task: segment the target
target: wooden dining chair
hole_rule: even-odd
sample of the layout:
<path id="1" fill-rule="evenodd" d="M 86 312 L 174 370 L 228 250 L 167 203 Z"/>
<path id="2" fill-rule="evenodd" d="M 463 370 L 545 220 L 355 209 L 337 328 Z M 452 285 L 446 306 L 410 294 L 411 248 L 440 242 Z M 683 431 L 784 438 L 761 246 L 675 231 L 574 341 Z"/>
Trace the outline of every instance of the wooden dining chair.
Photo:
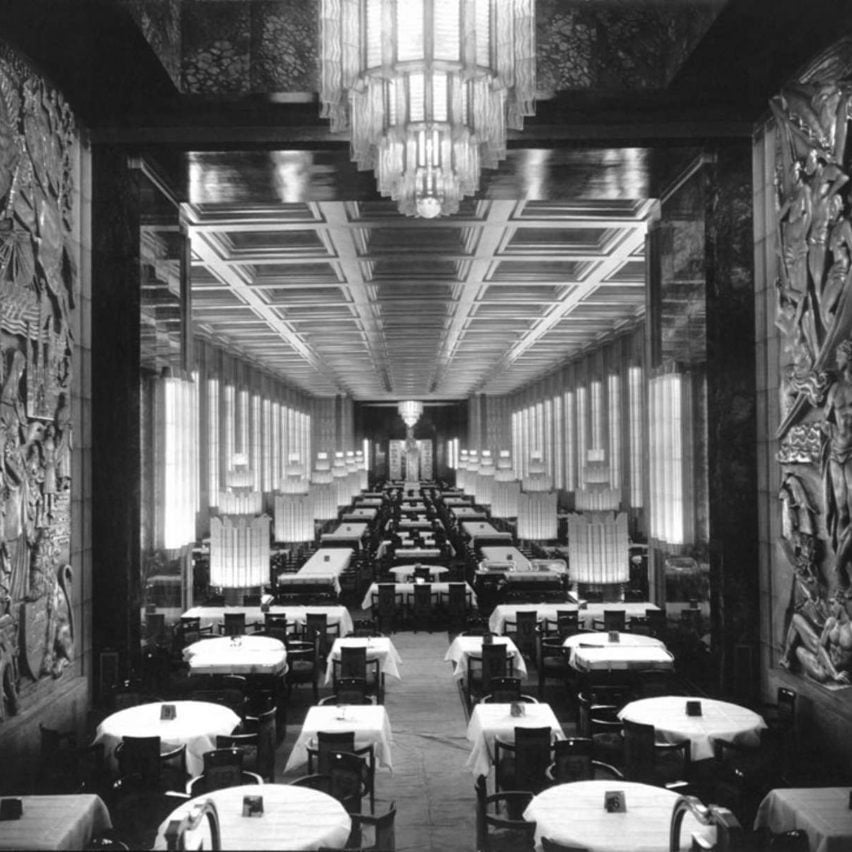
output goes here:
<path id="1" fill-rule="evenodd" d="M 222 635 L 233 637 L 242 636 L 246 634 L 246 616 L 244 612 L 224 612 L 223 623 L 220 628 Z"/>
<path id="2" fill-rule="evenodd" d="M 620 609 L 605 609 L 601 619 L 594 619 L 593 623 L 595 630 L 601 630 L 607 632 L 624 632 L 626 628 L 626 610 Z"/>
<path id="3" fill-rule="evenodd" d="M 517 725 L 514 730 L 514 742 L 509 742 L 497 737 L 494 744 L 495 785 L 497 791 L 504 790 L 526 790 L 537 793 L 549 785 L 548 769 L 552 763 L 552 729 L 548 726 L 532 728 Z"/>
<path id="4" fill-rule="evenodd" d="M 279 732 L 277 707 L 273 706 L 269 709 L 253 714 L 246 714 L 243 723 L 243 733 L 257 735 L 257 756 L 256 771 L 264 779 L 270 782 L 275 780 L 275 765 L 276 753 L 279 737 L 283 738 L 283 732 Z"/>
<path id="5" fill-rule="evenodd" d="M 186 743 L 165 752 L 161 752 L 161 740 L 159 736 L 139 737 L 125 735 L 115 749 L 114 754 L 119 766 L 120 780 L 124 787 L 131 786 L 152 790 L 183 790 L 187 778 L 186 757 Z"/>
<path id="6" fill-rule="evenodd" d="M 285 675 L 285 683 L 289 698 L 293 685 L 307 684 L 311 685 L 313 693 L 313 700 L 315 704 L 319 697 L 318 693 L 320 670 L 318 647 L 319 641 L 317 637 L 312 641 L 300 640 L 289 638 L 286 643 L 287 655 L 287 671 Z"/>
<path id="7" fill-rule="evenodd" d="M 336 705 L 364 705 L 374 703 L 373 697 L 367 694 L 366 680 L 362 678 L 338 678 L 333 694 L 322 698 L 317 702 L 317 706 Z"/>
<path id="8" fill-rule="evenodd" d="M 384 697 L 384 674 L 381 670 L 381 665 L 378 659 L 368 660 L 367 655 L 367 648 L 363 646 L 351 646 L 343 645 L 340 649 L 340 660 L 333 660 L 333 687 L 336 692 L 336 683 L 339 678 L 357 678 L 365 681 L 368 694 L 374 694 L 378 703 L 382 705 Z"/>
<path id="9" fill-rule="evenodd" d="M 654 725 L 635 722 L 623 719 L 624 755 L 624 775 L 627 780 L 662 786 L 673 783 L 689 781 L 691 774 L 691 744 L 689 738 L 674 742 L 663 742 L 657 739 Z"/>
<path id="10" fill-rule="evenodd" d="M 472 654 L 468 656 L 466 691 L 469 705 L 473 704 L 478 699 L 492 691 L 492 679 L 499 677 L 508 677 L 513 675 L 513 663 L 505 644 L 500 643 L 482 645 L 480 654 Z"/>
<path id="11" fill-rule="evenodd" d="M 264 631 L 267 636 L 278 639 L 286 644 L 288 633 L 288 619 L 286 614 L 282 613 L 274 613 L 266 612 L 264 615 Z"/>
<path id="12" fill-rule="evenodd" d="M 438 599 L 438 605 L 443 610 L 446 617 L 448 630 L 451 635 L 455 635 L 464 630 L 468 614 L 468 598 L 466 585 L 462 582 L 449 582 L 446 592 L 439 592 Z"/>
<path id="13" fill-rule="evenodd" d="M 623 775 L 616 767 L 595 758 L 594 740 L 587 737 L 569 737 L 553 742 L 553 761 L 548 771 L 548 777 L 557 784 L 604 778 L 623 779 Z"/>
<path id="14" fill-rule="evenodd" d="M 382 633 L 389 634 L 394 632 L 404 604 L 404 598 L 402 592 L 397 592 L 395 583 L 378 583 L 374 600 L 372 616 Z"/>
<path id="15" fill-rule="evenodd" d="M 238 749 L 242 754 L 242 768 L 260 774 L 259 749 L 259 735 L 258 730 L 250 733 L 234 733 L 226 735 L 216 735 L 216 749 Z M 265 781 L 273 781 L 271 777 L 265 777 Z"/>
<path id="16" fill-rule="evenodd" d="M 355 843 L 362 852 L 395 852 L 396 848 L 395 837 L 395 823 L 396 811 L 395 802 L 391 802 L 387 811 L 378 815 L 373 814 L 353 813 L 349 815 L 352 821 L 352 830 L 349 843 Z M 372 833 L 371 841 L 365 837 L 365 827 Z"/>
<path id="17" fill-rule="evenodd" d="M 328 774 L 331 779 L 331 795 L 339 801 L 349 813 L 360 813 L 363 799 L 369 792 L 370 787 L 369 768 L 367 760 L 354 753 L 331 751 L 328 756 Z"/>
<path id="18" fill-rule="evenodd" d="M 506 619 L 503 633 L 511 638 L 520 652 L 526 660 L 536 661 L 539 630 L 538 632 L 537 611 L 533 610 L 517 610 L 513 618 Z"/>
<path id="19" fill-rule="evenodd" d="M 477 794 L 476 826 L 477 848 L 483 852 L 500 852 L 505 849 L 514 852 L 533 852 L 536 822 L 523 820 L 522 815 L 534 795 L 527 791 L 501 791 L 487 796 L 484 784 L 478 784 L 476 788 Z"/>
<path id="20" fill-rule="evenodd" d="M 409 609 L 412 629 L 416 633 L 418 629 L 427 629 L 430 634 L 433 627 L 434 615 L 431 583 L 427 581 L 413 586 L 413 592 L 408 595 L 407 605 Z"/>

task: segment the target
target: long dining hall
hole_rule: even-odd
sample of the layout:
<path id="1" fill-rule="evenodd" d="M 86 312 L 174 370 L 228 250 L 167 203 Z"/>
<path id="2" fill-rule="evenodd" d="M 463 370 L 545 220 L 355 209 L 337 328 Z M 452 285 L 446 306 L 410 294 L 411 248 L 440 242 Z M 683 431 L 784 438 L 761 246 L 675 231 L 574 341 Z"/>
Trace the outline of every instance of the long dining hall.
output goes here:
<path id="1" fill-rule="evenodd" d="M 852 850 L 852 73 L 852 4 L 826 0 L 4 0 L 0 14 L 0 850 L 343 850 L 369 852 L 842 852 Z"/>

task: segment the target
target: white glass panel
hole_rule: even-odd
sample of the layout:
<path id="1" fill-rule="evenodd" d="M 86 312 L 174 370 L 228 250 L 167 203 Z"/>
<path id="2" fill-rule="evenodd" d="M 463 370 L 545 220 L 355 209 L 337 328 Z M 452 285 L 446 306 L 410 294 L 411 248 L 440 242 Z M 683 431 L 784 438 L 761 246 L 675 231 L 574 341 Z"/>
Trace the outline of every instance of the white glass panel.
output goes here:
<path id="1" fill-rule="evenodd" d="M 441 60 L 456 62 L 460 60 L 460 13 L 461 3 L 457 0 L 434 0 L 434 57 Z"/>
<path id="2" fill-rule="evenodd" d="M 397 57 L 400 62 L 411 61 L 424 58 L 423 50 L 424 32 L 424 7 L 423 0 L 405 0 L 396 4 L 397 17 L 396 21 L 397 33 Z"/>
<path id="3" fill-rule="evenodd" d="M 613 373 L 608 378 L 608 415 L 610 487 L 618 490 L 621 486 L 621 410 L 620 375 Z"/>
<path id="4" fill-rule="evenodd" d="M 208 462 L 208 505 L 212 507 L 218 505 L 218 493 L 220 489 L 220 450 L 219 437 L 220 433 L 219 422 L 219 383 L 217 378 L 211 378 L 207 380 L 208 396 L 208 429 L 207 440 Z"/>
<path id="5" fill-rule="evenodd" d="M 635 366 L 629 368 L 628 375 L 629 386 L 630 432 L 630 504 L 634 507 L 641 507 L 643 503 L 644 452 L 644 412 L 643 371 L 642 367 Z"/>

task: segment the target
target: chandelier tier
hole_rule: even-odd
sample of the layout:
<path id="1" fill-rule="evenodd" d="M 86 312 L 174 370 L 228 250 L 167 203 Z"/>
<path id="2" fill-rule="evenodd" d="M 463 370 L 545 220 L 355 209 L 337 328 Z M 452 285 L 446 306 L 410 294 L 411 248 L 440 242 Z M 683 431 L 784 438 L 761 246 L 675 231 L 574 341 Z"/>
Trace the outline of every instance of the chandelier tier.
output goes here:
<path id="1" fill-rule="evenodd" d="M 413 429 L 423 412 L 423 403 L 419 401 L 409 400 L 398 402 L 398 411 L 405 424 L 408 429 Z"/>
<path id="2" fill-rule="evenodd" d="M 534 0 L 322 0 L 321 53 L 321 116 L 330 119 L 332 132 L 351 132 L 351 156 L 361 170 L 375 170 L 379 193 L 396 201 L 402 214 L 430 218 L 457 212 L 461 198 L 477 192 L 481 167 L 495 168 L 506 155 L 506 130 L 523 128 L 523 118 L 533 114 L 535 89 Z"/>

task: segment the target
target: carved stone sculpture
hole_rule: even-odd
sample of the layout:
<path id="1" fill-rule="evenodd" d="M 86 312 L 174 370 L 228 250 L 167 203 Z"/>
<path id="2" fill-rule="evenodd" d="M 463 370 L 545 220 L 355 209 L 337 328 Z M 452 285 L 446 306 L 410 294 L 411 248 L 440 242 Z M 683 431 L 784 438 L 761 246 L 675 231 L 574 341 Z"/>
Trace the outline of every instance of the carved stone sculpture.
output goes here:
<path id="1" fill-rule="evenodd" d="M 77 295 L 72 203 L 74 197 L 72 160 L 77 143 L 74 119 L 61 96 L 10 52 L 0 48 L 0 719 L 15 713 L 51 679 L 59 676 L 75 655 L 69 544 L 72 428 L 69 404 L 72 395 L 71 344 Z"/>

